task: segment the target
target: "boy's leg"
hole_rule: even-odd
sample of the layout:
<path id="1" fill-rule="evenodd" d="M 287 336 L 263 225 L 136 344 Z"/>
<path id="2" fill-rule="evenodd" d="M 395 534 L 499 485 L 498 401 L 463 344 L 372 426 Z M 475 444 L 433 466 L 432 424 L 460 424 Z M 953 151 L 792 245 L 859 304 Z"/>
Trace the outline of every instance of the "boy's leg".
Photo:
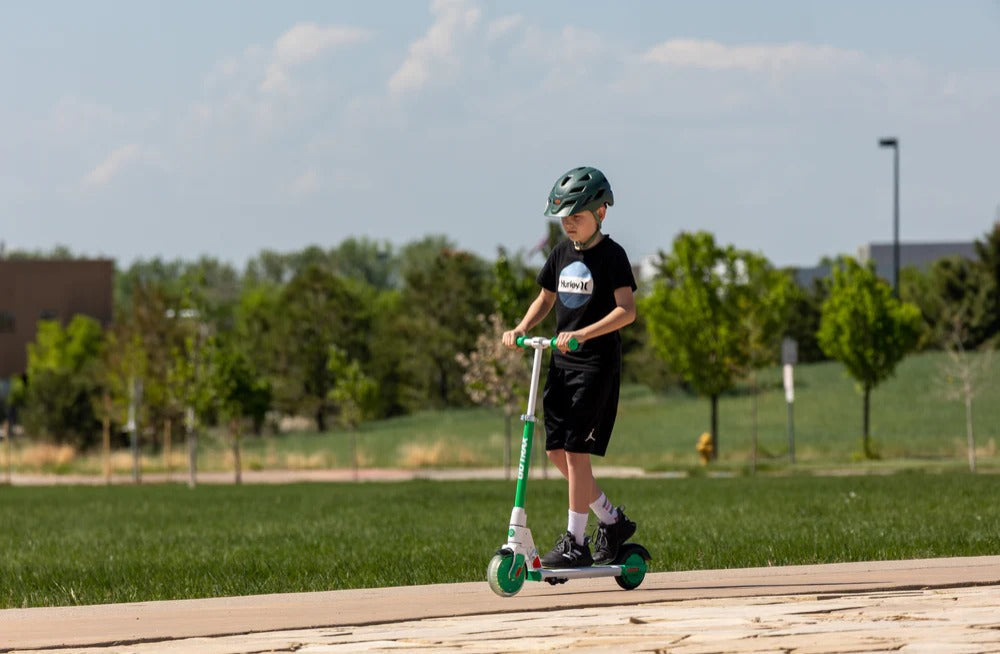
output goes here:
<path id="1" fill-rule="evenodd" d="M 542 565 L 549 568 L 560 567 L 578 567 L 592 565 L 593 559 L 586 538 L 586 526 L 589 515 L 589 499 L 595 492 L 599 495 L 590 464 L 590 454 L 571 453 L 561 449 L 547 450 L 548 457 L 566 478 L 568 482 L 569 507 L 567 521 L 567 531 L 558 541 L 552 551 L 542 557 Z"/>
<path id="2" fill-rule="evenodd" d="M 546 454 L 552 464 L 557 468 L 564 478 L 569 479 L 568 464 L 566 458 L 566 453 L 564 449 L 555 449 L 553 450 L 547 450 Z"/>
<path id="3" fill-rule="evenodd" d="M 568 471 L 567 477 L 569 488 L 569 505 L 570 510 L 581 513 L 588 513 L 591 505 L 601 494 L 593 474 L 591 463 L 591 455 L 587 453 L 566 452 L 566 459 Z"/>

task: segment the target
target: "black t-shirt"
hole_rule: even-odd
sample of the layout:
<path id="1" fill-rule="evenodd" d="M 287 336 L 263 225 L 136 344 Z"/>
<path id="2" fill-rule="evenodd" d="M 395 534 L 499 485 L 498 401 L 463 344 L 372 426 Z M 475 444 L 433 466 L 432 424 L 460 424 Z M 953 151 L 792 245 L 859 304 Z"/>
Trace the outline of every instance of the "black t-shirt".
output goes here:
<path id="1" fill-rule="evenodd" d="M 537 282 L 543 288 L 556 294 L 557 332 L 573 331 L 594 323 L 608 315 L 617 306 L 613 292 L 618 288 L 629 287 L 634 291 L 636 284 L 626 252 L 606 234 L 598 244 L 587 250 L 577 251 L 569 240 L 562 241 L 555 247 L 537 276 Z M 560 368 L 582 370 L 595 370 L 619 364 L 621 356 L 621 339 L 618 330 L 586 341 L 579 350 L 565 354 L 554 350 L 552 363 Z"/>

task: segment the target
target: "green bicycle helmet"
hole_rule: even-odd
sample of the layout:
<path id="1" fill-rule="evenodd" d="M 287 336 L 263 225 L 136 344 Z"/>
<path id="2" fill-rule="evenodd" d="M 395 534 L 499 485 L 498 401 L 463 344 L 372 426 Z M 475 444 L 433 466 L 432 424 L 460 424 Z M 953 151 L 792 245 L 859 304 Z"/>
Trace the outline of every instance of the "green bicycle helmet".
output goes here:
<path id="1" fill-rule="evenodd" d="M 614 204 L 613 193 L 609 182 L 603 173 L 594 167 L 585 166 L 575 168 L 567 172 L 556 181 L 549 195 L 544 216 L 560 218 L 584 211 L 595 212 L 601 206 Z"/>

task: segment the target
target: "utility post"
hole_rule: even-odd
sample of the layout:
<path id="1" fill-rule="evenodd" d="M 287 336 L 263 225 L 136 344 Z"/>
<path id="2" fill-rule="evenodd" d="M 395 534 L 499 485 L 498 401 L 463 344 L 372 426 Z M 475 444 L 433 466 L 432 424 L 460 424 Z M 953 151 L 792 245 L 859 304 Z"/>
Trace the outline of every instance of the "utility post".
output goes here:
<path id="1" fill-rule="evenodd" d="M 900 254 L 899 227 L 899 138 L 892 137 L 879 139 L 879 147 L 892 149 L 894 154 L 893 177 L 893 294 L 899 300 Z"/>
<path id="2" fill-rule="evenodd" d="M 789 462 L 795 464 L 794 421 L 793 411 L 794 395 L 793 367 L 797 362 L 797 341 L 787 336 L 782 343 L 783 381 L 787 406 L 787 427 L 789 447 Z"/>

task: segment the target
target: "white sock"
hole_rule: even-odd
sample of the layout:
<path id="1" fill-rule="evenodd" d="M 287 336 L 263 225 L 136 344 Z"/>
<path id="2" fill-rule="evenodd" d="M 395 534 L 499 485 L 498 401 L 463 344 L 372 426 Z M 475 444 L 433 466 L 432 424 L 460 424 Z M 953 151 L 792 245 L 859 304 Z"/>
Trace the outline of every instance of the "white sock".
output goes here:
<path id="1" fill-rule="evenodd" d="M 589 514 L 587 513 L 578 513 L 568 510 L 568 525 L 567 529 L 573 536 L 579 546 L 584 544 L 585 535 Z"/>
<path id="2" fill-rule="evenodd" d="M 589 505 L 601 523 L 608 525 L 616 523 L 618 519 L 618 511 L 603 492 L 602 492 L 599 498 Z"/>

